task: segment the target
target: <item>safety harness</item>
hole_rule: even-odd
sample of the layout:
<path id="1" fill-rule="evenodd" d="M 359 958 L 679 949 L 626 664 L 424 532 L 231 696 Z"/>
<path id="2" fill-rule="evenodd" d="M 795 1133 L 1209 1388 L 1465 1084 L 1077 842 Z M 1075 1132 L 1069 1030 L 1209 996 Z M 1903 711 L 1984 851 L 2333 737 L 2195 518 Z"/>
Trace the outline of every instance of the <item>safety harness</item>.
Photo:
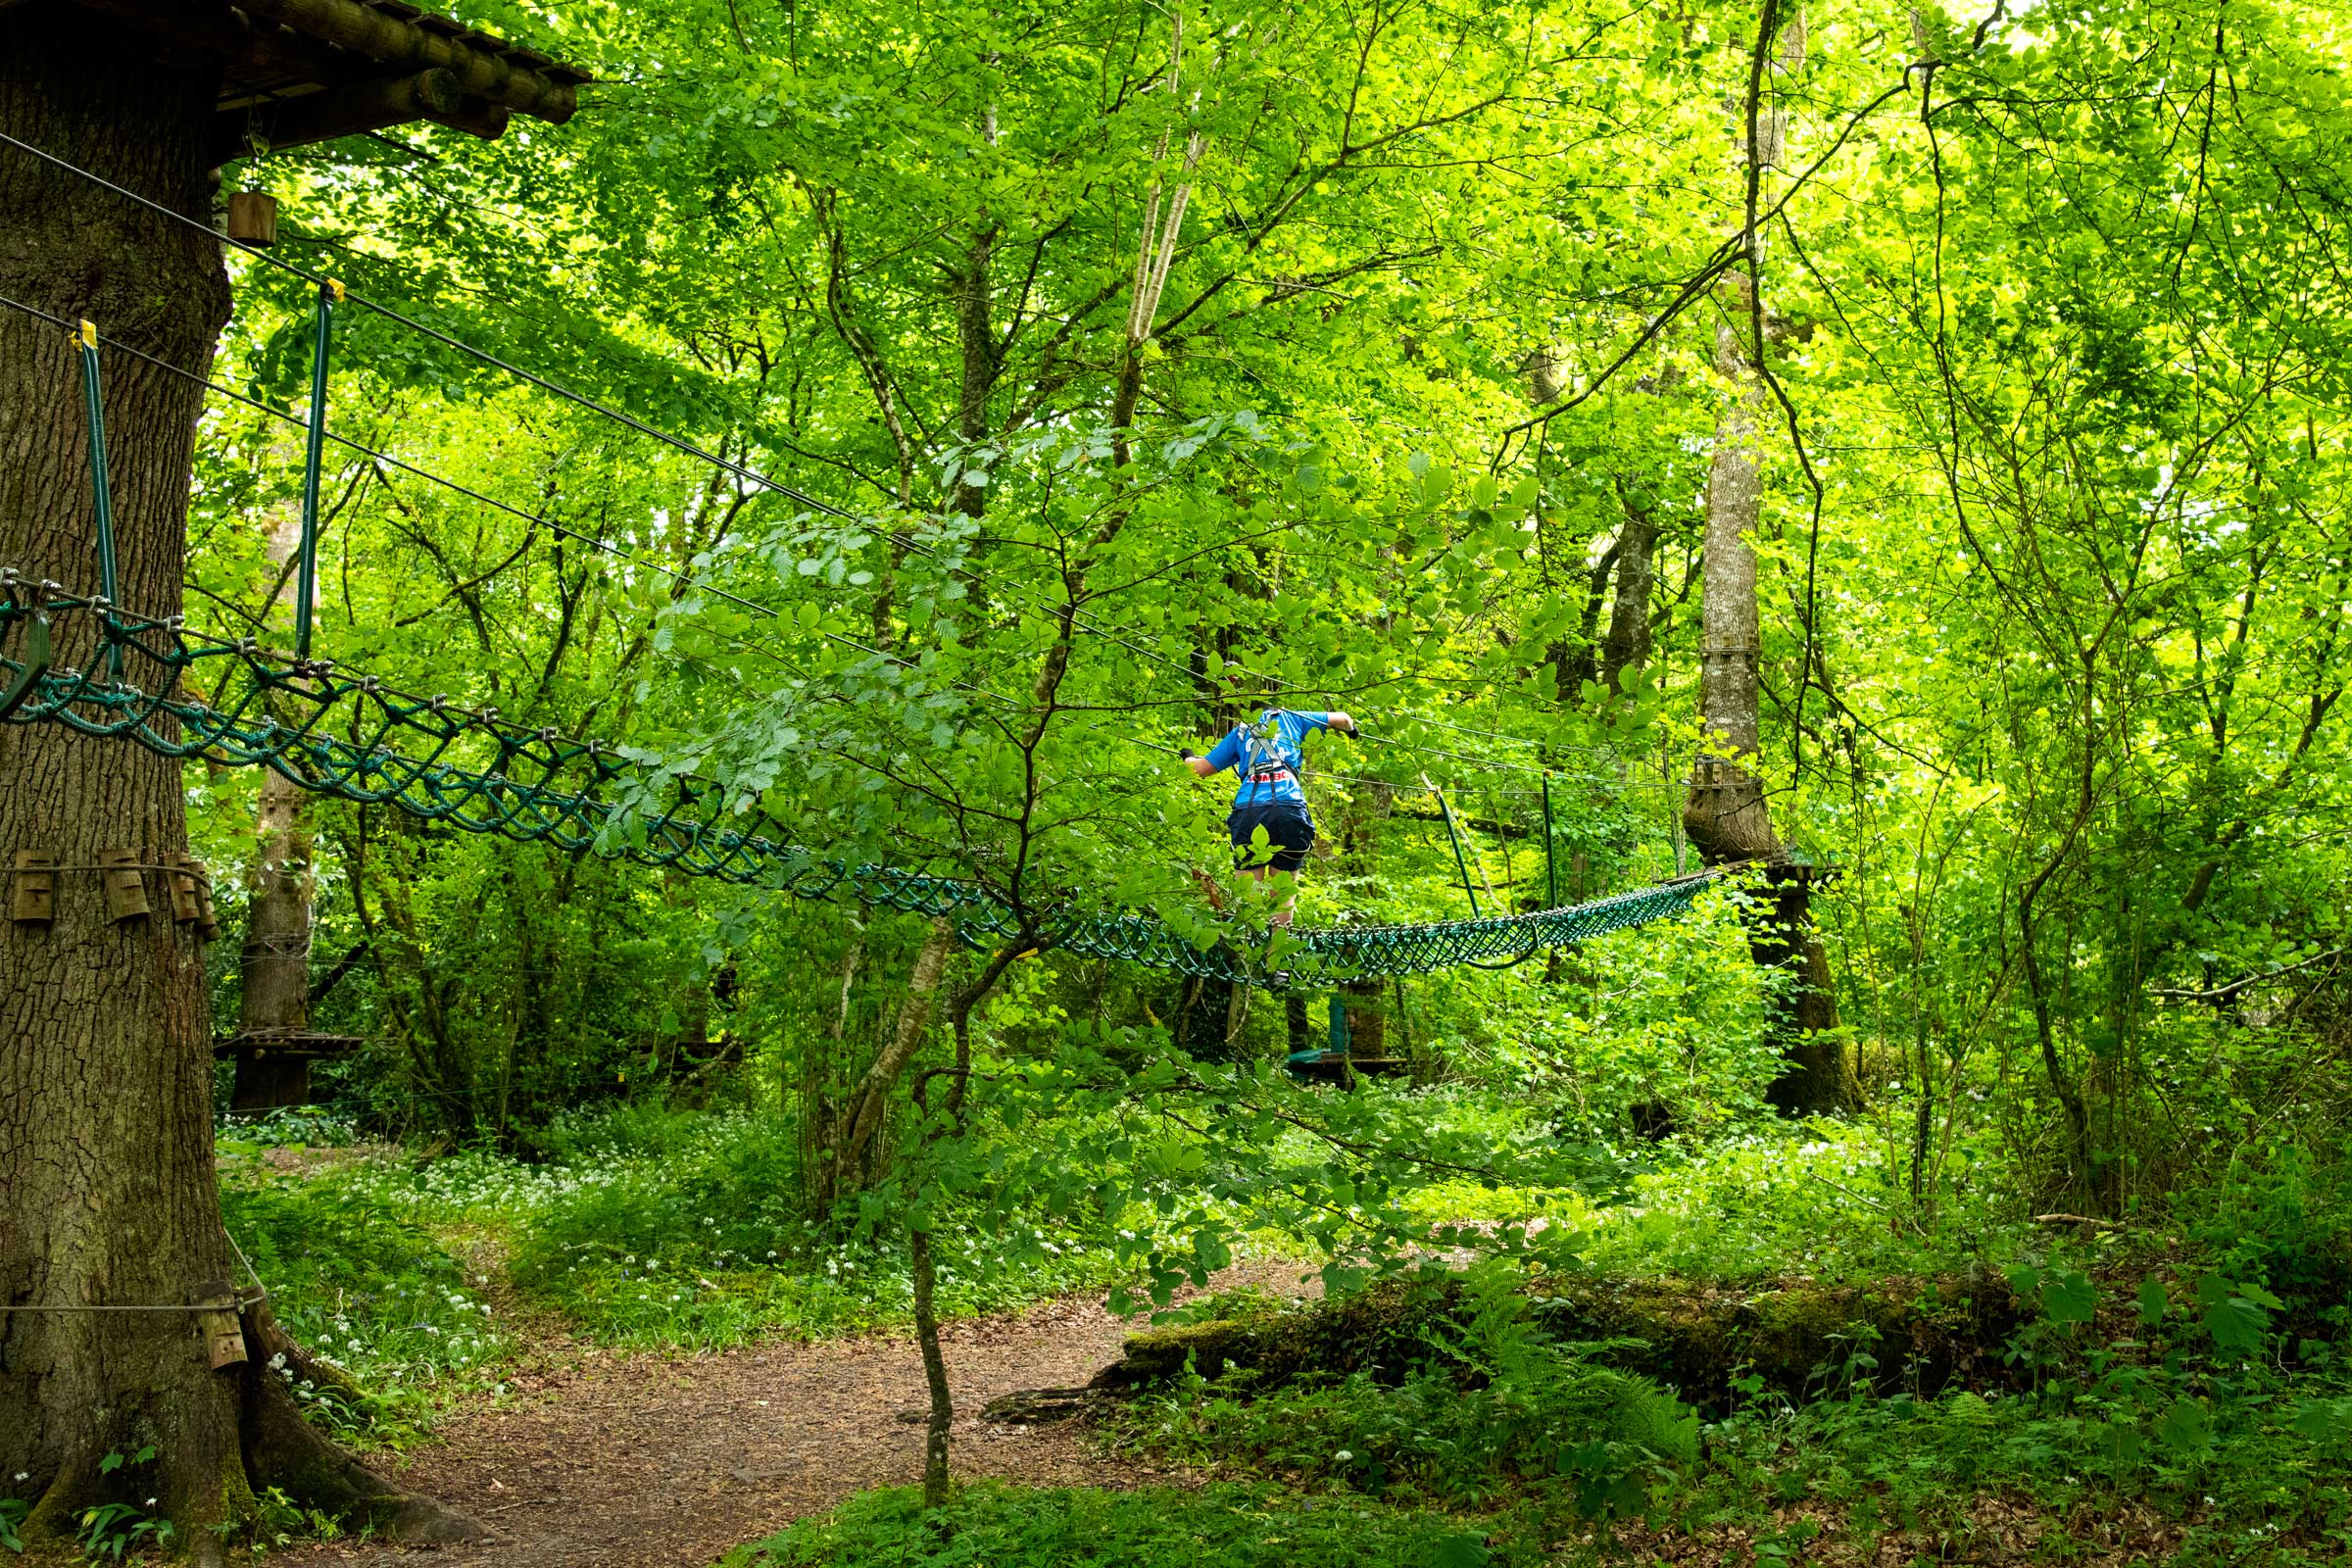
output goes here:
<path id="1" fill-rule="evenodd" d="M 1284 759 L 1274 740 L 1279 731 L 1276 719 L 1279 710 L 1266 710 L 1256 724 L 1245 726 L 1247 766 L 1244 775 L 1250 788 L 1250 804 L 1253 807 L 1263 804 L 1273 804 L 1273 797 L 1262 803 L 1257 796 L 1257 786 L 1297 781 L 1297 773 L 1293 765 Z"/>

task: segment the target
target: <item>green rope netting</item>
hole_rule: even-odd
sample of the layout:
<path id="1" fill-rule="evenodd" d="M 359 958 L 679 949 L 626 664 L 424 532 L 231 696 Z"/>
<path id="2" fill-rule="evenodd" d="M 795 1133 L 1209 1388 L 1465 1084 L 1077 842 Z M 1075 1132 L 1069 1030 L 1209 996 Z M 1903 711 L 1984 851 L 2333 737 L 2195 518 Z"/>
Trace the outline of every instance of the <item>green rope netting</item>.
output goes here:
<path id="1" fill-rule="evenodd" d="M 88 736 L 127 739 L 165 757 L 268 767 L 305 790 L 356 804 L 384 806 L 457 830 L 596 854 L 810 899 L 847 899 L 954 921 L 967 943 L 1011 940 L 1229 982 L 1301 984 L 1428 972 L 1463 963 L 1494 966 L 1686 911 L 1708 879 L 1690 878 L 1561 909 L 1424 924 L 1347 925 L 1270 935 L 1229 924 L 1209 946 L 1196 945 L 1152 915 L 1069 909 L 1029 916 L 977 883 L 874 863 L 847 863 L 727 823 L 742 821 L 722 786 L 665 772 L 598 745 L 514 724 L 487 710 L 407 694 L 324 661 L 286 658 L 249 640 L 227 643 L 190 636 L 178 621 L 143 618 L 0 571 L 0 721 L 57 724 Z M 63 662 L 70 646 L 85 667 Z"/>

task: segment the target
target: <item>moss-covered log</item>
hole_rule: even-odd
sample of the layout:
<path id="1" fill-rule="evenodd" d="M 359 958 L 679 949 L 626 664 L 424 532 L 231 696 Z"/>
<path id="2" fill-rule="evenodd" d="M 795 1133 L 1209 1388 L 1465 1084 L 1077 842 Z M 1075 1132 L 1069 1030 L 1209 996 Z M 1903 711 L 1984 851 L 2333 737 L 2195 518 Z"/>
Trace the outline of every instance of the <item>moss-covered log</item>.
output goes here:
<path id="1" fill-rule="evenodd" d="M 2023 1319 L 2024 1308 L 2002 1279 L 1893 1279 L 1867 1286 L 1825 1286 L 1800 1282 L 1741 1291 L 1672 1278 L 1545 1280 L 1531 1291 L 1531 1309 L 1555 1338 L 1593 1346 L 1595 1358 L 1648 1376 L 1702 1406 L 1723 1403 L 1737 1378 L 1752 1375 L 1791 1396 L 1864 1380 L 1884 1390 L 2003 1385 L 2014 1377 L 2001 1352 Z M 1254 1389 L 1359 1373 L 1394 1379 L 1430 1358 L 1431 1335 L 1458 1331 L 1463 1298 L 1457 1285 L 1443 1282 L 1386 1285 L 1294 1312 L 1211 1321 L 1132 1335 L 1122 1359 L 1097 1376 L 1095 1387 L 1115 1390 L 1146 1385 L 1181 1373 L 1188 1361 L 1206 1378 L 1246 1370 Z"/>

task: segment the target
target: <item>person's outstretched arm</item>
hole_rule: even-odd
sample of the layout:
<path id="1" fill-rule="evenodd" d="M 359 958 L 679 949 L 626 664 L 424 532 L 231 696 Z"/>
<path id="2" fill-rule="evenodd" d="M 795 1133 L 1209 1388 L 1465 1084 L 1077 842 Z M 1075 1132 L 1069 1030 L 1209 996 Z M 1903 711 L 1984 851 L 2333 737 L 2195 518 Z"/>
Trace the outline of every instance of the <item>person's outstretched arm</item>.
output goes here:
<path id="1" fill-rule="evenodd" d="M 1206 778 L 1223 769 L 1237 765 L 1241 755 L 1240 730 L 1230 732 L 1213 747 L 1208 755 L 1203 757 L 1185 749 L 1180 755 L 1198 777 Z"/>

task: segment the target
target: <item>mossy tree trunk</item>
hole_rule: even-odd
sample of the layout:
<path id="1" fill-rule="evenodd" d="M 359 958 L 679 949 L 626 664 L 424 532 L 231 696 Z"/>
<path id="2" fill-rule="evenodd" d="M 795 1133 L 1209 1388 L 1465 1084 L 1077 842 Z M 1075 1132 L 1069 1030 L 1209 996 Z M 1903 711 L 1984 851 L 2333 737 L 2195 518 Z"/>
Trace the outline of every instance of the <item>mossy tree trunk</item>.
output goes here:
<path id="1" fill-rule="evenodd" d="M 220 1215 L 213 1166 L 211 1060 L 203 964 L 192 925 L 174 924 L 169 887 L 147 872 L 148 914 L 113 920 L 95 874 L 61 869 L 50 922 L 0 922 L 0 1302 L 20 1307 L 166 1306 L 221 1300 L 238 1269 Z M 234 1518 L 263 1485 L 415 1535 L 454 1538 L 471 1528 L 384 1485 L 313 1433 L 267 1360 L 281 1342 L 259 1305 L 247 1313 L 248 1358 L 216 1371 L 202 1318 L 190 1311 L 19 1310 L 0 1315 L 0 1475 L 24 1477 L 4 1490 L 31 1500 L 27 1539 L 71 1535 L 75 1512 L 110 1488 L 172 1518 L 188 1549 L 218 1558 L 222 1542 L 210 1528 Z M 185 369 L 204 370 L 230 301 L 218 244 L 23 153 L 0 148 L 0 291 Z M 118 27 L 58 0 L 0 7 L 0 128 L 181 213 L 206 211 L 205 148 L 219 84 L 205 73 L 165 68 L 122 46 Z M 87 439 L 75 358 L 62 329 L 0 311 L 0 564 L 87 592 L 97 589 Z M 101 850 L 130 848 L 143 865 L 168 865 L 188 847 L 179 766 L 130 745 L 40 725 L 0 728 L 0 855 L 47 849 L 65 868 L 95 864 Z M 105 398 L 122 600 L 142 613 L 179 610 L 190 463 L 200 388 L 118 351 L 107 356 Z M 153 1461 L 102 1473 L 105 1456 L 153 1447 Z M 86 643 L 61 649 L 61 662 L 86 664 L 96 651 Z"/>
<path id="2" fill-rule="evenodd" d="M 1766 1091 L 1768 1100 L 1786 1114 L 1836 1113 L 1859 1104 L 1859 1088 L 1838 1021 L 1832 976 L 1809 911 L 1811 880 L 1800 868 L 1787 867 L 1755 765 L 1760 750 L 1760 622 L 1753 539 L 1761 521 L 1763 488 L 1757 451 L 1757 419 L 1765 391 L 1733 321 L 1747 318 L 1745 279 L 1734 273 L 1725 322 L 1717 327 L 1716 368 L 1739 392 L 1719 417 L 1709 474 L 1703 546 L 1700 666 L 1701 739 L 1682 817 L 1686 835 L 1709 866 L 1758 860 L 1767 864 L 1768 892 L 1751 914 L 1751 954 L 1756 963 L 1783 977 L 1770 1005 L 1768 1026 L 1786 1066 Z"/>
<path id="3" fill-rule="evenodd" d="M 256 1040 L 286 1039 L 309 1031 L 309 982 L 314 886 L 312 868 L 314 839 L 305 792 L 272 770 L 263 772 L 245 939 L 240 957 L 241 989 L 239 1034 Z M 231 1109 L 256 1111 L 309 1101 L 309 1057 L 299 1051 L 249 1044 L 238 1052 Z M 288 518 L 270 541 L 270 558 L 282 568 L 299 548 L 300 519 Z M 290 578 L 278 596 L 277 609 L 291 612 L 297 586 Z"/>
<path id="4" fill-rule="evenodd" d="M 808 1175 L 813 1201 L 825 1208 L 863 1190 L 870 1182 L 889 1097 L 928 1035 L 935 1005 L 955 946 L 954 926 L 942 917 L 931 922 L 910 972 L 906 995 L 891 1039 L 838 1107 L 817 1106 L 822 1121 L 816 1138 L 817 1161 Z"/>

